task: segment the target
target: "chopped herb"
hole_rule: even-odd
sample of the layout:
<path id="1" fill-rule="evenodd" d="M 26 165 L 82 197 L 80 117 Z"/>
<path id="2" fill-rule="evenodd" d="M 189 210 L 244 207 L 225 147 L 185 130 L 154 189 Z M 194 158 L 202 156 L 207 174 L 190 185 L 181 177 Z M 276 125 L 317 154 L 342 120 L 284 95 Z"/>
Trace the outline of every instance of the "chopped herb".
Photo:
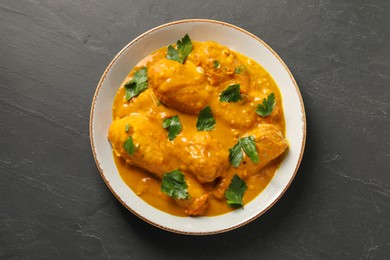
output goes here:
<path id="1" fill-rule="evenodd" d="M 227 199 L 227 203 L 232 207 L 243 207 L 243 198 L 244 194 L 247 189 L 247 185 L 246 184 L 238 175 L 234 175 L 234 176 L 228 188 L 225 193 L 225 198 Z"/>
<path id="2" fill-rule="evenodd" d="M 168 49 L 166 58 L 169 60 L 174 60 L 179 62 L 183 64 L 188 55 L 191 53 L 192 49 L 192 43 L 190 38 L 187 33 L 182 39 L 177 41 L 177 50 L 171 45 L 168 46 Z"/>
<path id="3" fill-rule="evenodd" d="M 214 62 L 214 68 L 219 68 L 220 66 L 219 62 L 216 60 Z"/>
<path id="4" fill-rule="evenodd" d="M 258 163 L 259 162 L 259 158 L 255 142 L 254 136 L 249 136 L 239 139 L 239 141 L 240 145 L 245 153 L 254 163 Z"/>
<path id="5" fill-rule="evenodd" d="M 238 167 L 241 162 L 243 158 L 243 151 L 242 151 L 240 143 L 238 142 L 234 147 L 229 149 L 229 160 L 232 165 L 236 168 Z"/>
<path id="6" fill-rule="evenodd" d="M 144 67 L 134 73 L 133 77 L 129 82 L 125 84 L 126 95 L 125 97 L 128 102 L 131 98 L 132 98 L 139 95 L 142 92 L 147 89 L 148 86 L 147 69 L 148 68 Z"/>
<path id="7" fill-rule="evenodd" d="M 208 131 L 213 130 L 216 123 L 215 119 L 211 110 L 210 106 L 206 106 L 200 111 L 197 122 L 196 126 L 198 131 Z"/>
<path id="8" fill-rule="evenodd" d="M 174 170 L 163 175 L 161 187 L 161 191 L 165 193 L 171 197 L 175 199 L 188 199 L 189 197 L 188 191 L 187 189 L 188 187 L 186 183 L 184 174 L 182 172 L 178 170 Z"/>
<path id="9" fill-rule="evenodd" d="M 180 60 L 179 56 L 178 55 L 178 51 L 171 45 L 169 45 L 167 50 L 167 54 L 166 58 L 169 60 L 174 60 L 179 62 L 182 63 Z"/>
<path id="10" fill-rule="evenodd" d="M 276 104 L 274 93 L 272 93 L 268 95 L 267 100 L 265 97 L 263 100 L 262 104 L 258 104 L 256 111 L 257 114 L 263 117 L 269 116 L 273 111 L 274 108 Z"/>
<path id="11" fill-rule="evenodd" d="M 178 116 L 172 116 L 174 117 L 170 117 L 163 120 L 163 128 L 167 128 L 168 132 L 168 139 L 171 141 L 175 139 L 175 138 L 180 132 L 182 128 L 181 123 Z"/>
<path id="12" fill-rule="evenodd" d="M 125 126 L 125 132 L 129 132 L 130 126 L 131 125 L 127 124 Z"/>
<path id="13" fill-rule="evenodd" d="M 239 74 L 245 72 L 247 68 L 245 67 L 247 66 L 242 65 L 238 65 L 240 66 L 236 67 L 234 72 L 235 74 Z"/>
<path id="14" fill-rule="evenodd" d="M 233 84 L 235 85 L 231 85 L 223 91 L 222 92 L 219 97 L 219 101 L 222 102 L 236 102 L 242 99 L 240 92 L 240 84 Z"/>
<path id="15" fill-rule="evenodd" d="M 259 163 L 259 159 L 257 150 L 254 137 L 252 136 L 246 136 L 248 137 L 240 138 L 233 148 L 229 149 L 229 160 L 232 165 L 237 169 L 243 159 L 243 152 L 255 163 Z"/>
<path id="16" fill-rule="evenodd" d="M 133 155 L 135 153 L 136 149 L 136 148 L 133 141 L 132 137 L 131 136 L 129 137 L 128 138 L 123 145 L 123 147 L 125 150 L 129 155 Z"/>

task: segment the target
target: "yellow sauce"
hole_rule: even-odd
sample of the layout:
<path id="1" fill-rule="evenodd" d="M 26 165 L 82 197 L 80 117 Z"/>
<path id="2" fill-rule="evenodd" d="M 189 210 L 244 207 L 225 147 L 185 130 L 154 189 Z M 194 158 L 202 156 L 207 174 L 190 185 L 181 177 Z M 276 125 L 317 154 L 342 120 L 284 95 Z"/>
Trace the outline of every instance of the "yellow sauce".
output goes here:
<path id="1" fill-rule="evenodd" d="M 230 181 L 232 174 L 238 174 L 246 183 L 248 188 L 243 197 L 244 206 L 261 193 L 271 180 L 282 159 L 282 154 L 287 147 L 287 143 L 283 136 L 285 135 L 285 123 L 281 97 L 278 87 L 268 72 L 253 60 L 216 43 L 212 42 L 192 42 L 194 48 L 185 61 L 186 70 L 175 61 L 166 61 L 167 48 L 163 47 L 144 59 L 130 72 L 117 92 L 113 105 L 113 116 L 114 122 L 110 130 L 109 138 L 113 146 L 115 163 L 122 178 L 129 187 L 141 198 L 154 207 L 171 214 L 179 216 L 196 215 L 215 216 L 235 210 L 226 203 L 223 193 L 229 183 L 222 183 Z M 159 168 L 163 171 L 179 169 L 185 172 L 194 172 L 193 167 L 197 167 L 200 154 L 184 154 L 184 149 L 193 148 L 189 145 L 190 139 L 200 134 L 196 128 L 199 109 L 206 104 L 211 107 L 216 121 L 215 129 L 204 134 L 206 146 L 209 139 L 219 143 L 219 148 L 224 157 L 237 142 L 237 139 L 249 133 L 270 125 L 280 132 L 267 141 L 267 134 L 260 136 L 271 148 L 275 139 L 275 155 L 271 149 L 260 150 L 260 162 L 265 164 L 253 173 L 256 165 L 252 165 L 248 158 L 237 168 L 233 168 L 226 156 L 226 165 L 221 167 L 223 174 L 210 182 L 203 181 L 210 176 L 186 174 L 186 178 L 192 178 L 194 194 L 206 194 L 207 206 L 190 214 L 188 206 L 183 206 L 160 190 L 161 182 Z M 130 116 L 136 117 L 140 115 L 146 120 L 142 125 L 156 122 L 156 127 L 144 128 L 156 133 L 151 139 L 152 145 L 158 145 L 154 151 L 161 146 L 163 151 L 168 151 L 169 158 L 161 159 L 162 155 L 153 157 L 150 164 L 134 163 L 135 160 L 144 160 L 144 154 L 136 159 L 126 156 L 120 151 L 124 138 L 131 134 L 123 131 L 123 123 L 114 124 Z M 124 85 L 131 79 L 134 73 L 142 66 L 146 66 L 148 70 L 148 89 L 130 101 L 126 101 Z M 162 137 L 157 127 L 161 124 L 161 119 L 178 114 L 183 129 L 173 142 L 167 141 L 165 136 Z M 178 100 L 176 96 L 166 97 L 159 93 L 163 87 L 170 87 L 170 82 L 183 86 L 177 73 L 179 70 L 183 79 L 193 80 L 191 87 L 201 88 L 200 92 L 186 94 L 183 89 L 176 90 L 176 94 L 184 99 Z M 236 103 L 221 103 L 218 98 L 221 92 L 231 84 L 240 84 L 243 100 Z M 276 105 L 271 115 L 263 118 L 255 113 L 257 105 L 261 103 L 271 93 L 275 93 Z M 163 78 L 162 74 L 167 73 L 166 64 L 172 64 L 177 67 L 171 79 Z M 233 73 L 236 67 L 243 69 L 240 73 Z M 221 175 L 220 169 L 214 169 L 209 170 Z M 210 156 L 209 161 L 216 160 L 217 156 Z M 187 158 L 187 165 L 179 160 Z M 218 59 L 219 67 L 212 65 Z M 135 142 L 139 140 L 133 132 Z M 153 174 L 142 168 L 147 167 Z M 164 128 L 161 133 L 168 134 Z M 206 87 L 207 91 L 202 92 Z"/>

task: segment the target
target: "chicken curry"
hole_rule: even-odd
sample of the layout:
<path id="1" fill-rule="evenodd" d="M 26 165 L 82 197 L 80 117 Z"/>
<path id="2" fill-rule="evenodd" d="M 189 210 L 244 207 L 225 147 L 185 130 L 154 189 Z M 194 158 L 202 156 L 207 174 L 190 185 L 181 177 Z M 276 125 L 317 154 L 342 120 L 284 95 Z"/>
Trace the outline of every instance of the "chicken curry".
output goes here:
<path id="1" fill-rule="evenodd" d="M 285 125 L 281 96 L 277 86 L 268 72 L 253 60 L 245 56 L 215 42 L 194 42 L 187 34 L 175 44 L 162 48 L 152 53 L 134 67 L 118 90 L 113 103 L 113 121 L 109 129 L 108 137 L 113 149 L 114 157 L 119 173 L 128 186 L 147 203 L 170 214 L 181 216 L 215 216 L 240 208 L 260 194 L 272 178 L 288 146 L 285 136 Z"/>

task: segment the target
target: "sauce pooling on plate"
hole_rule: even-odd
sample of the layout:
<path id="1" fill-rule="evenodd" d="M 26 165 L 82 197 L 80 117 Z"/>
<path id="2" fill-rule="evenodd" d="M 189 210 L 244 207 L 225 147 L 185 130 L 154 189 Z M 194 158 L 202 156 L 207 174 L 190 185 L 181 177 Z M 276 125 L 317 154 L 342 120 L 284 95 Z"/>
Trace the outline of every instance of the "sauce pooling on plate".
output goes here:
<path id="1" fill-rule="evenodd" d="M 174 45 L 161 48 L 145 58 L 131 71 L 117 92 L 113 105 L 113 121 L 109 130 L 108 137 L 113 149 L 115 161 L 119 172 L 124 181 L 135 193 L 152 206 L 171 214 L 181 216 L 195 216 L 199 215 L 214 216 L 240 208 L 257 196 L 268 185 L 281 161 L 288 144 L 284 136 L 285 126 L 281 96 L 277 86 L 268 72 L 253 60 L 245 56 L 215 42 L 194 42 L 186 35 Z"/>

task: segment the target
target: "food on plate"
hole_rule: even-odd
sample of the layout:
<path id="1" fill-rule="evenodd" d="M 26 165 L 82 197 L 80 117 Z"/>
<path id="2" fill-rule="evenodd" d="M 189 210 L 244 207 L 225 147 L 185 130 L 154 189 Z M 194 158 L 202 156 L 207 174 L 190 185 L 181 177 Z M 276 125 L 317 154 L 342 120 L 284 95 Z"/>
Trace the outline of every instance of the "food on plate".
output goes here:
<path id="1" fill-rule="evenodd" d="M 133 68 L 118 90 L 113 103 L 113 121 L 108 132 L 108 138 L 112 146 L 116 165 L 121 176 L 136 194 L 153 206 L 168 213 L 181 216 L 218 215 L 243 207 L 261 192 L 270 182 L 288 147 L 288 143 L 284 136 L 285 128 L 281 95 L 277 86 L 268 72 L 253 60 L 245 56 L 215 42 L 194 42 L 186 34 L 177 44 L 163 47 L 148 56 Z"/>

